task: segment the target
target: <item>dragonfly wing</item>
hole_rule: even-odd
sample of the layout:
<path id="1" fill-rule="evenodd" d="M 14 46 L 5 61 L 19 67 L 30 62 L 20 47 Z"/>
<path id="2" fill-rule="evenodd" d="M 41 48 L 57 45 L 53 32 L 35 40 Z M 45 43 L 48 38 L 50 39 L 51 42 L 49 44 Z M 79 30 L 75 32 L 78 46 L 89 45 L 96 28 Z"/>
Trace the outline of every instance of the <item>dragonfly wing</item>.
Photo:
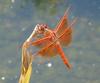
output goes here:
<path id="1" fill-rule="evenodd" d="M 68 8 L 65 13 L 63 17 L 62 17 L 60 21 L 56 27 L 55 32 L 59 35 L 61 35 L 63 31 L 67 28 L 68 24 L 68 14 L 69 8 Z"/>
<path id="2" fill-rule="evenodd" d="M 49 57 L 56 56 L 58 53 L 56 47 L 56 42 L 52 42 L 46 46 L 39 51 L 38 50 L 38 54 L 42 55 L 40 56 Z"/>
<path id="3" fill-rule="evenodd" d="M 77 19 L 74 19 L 72 23 L 66 28 L 60 36 L 58 35 L 57 34 L 58 38 L 58 39 L 60 43 L 63 47 L 67 47 L 65 46 L 69 45 L 70 41 L 71 43 L 72 37 L 72 27 L 75 23 Z"/>
<path id="4" fill-rule="evenodd" d="M 65 31 L 64 35 L 63 35 L 58 39 L 60 43 L 63 47 L 67 47 L 65 46 L 69 45 L 70 41 L 71 43 L 72 37 L 72 29 L 71 28 L 67 28 Z"/>

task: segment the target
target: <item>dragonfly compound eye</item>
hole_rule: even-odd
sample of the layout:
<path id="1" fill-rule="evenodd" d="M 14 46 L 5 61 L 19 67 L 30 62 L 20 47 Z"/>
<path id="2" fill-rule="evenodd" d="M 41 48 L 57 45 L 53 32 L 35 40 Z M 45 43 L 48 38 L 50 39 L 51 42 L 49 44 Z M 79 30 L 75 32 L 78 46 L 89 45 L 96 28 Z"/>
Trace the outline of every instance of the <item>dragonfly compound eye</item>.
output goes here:
<path id="1" fill-rule="evenodd" d="M 43 27 L 45 28 L 49 27 L 45 24 L 43 24 Z"/>

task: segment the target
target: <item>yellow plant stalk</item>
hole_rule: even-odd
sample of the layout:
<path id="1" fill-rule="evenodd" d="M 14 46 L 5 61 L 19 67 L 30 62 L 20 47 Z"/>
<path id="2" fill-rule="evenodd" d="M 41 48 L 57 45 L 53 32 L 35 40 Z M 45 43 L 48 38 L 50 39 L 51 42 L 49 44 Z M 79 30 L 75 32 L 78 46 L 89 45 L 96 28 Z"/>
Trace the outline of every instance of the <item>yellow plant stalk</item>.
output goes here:
<path id="1" fill-rule="evenodd" d="M 30 45 L 29 44 L 33 36 L 35 36 L 35 31 L 36 33 L 35 29 L 32 34 L 30 36 L 24 43 L 22 47 L 22 61 L 21 70 L 21 74 L 19 79 L 19 83 L 29 83 L 32 71 L 32 65 L 33 57 L 31 53 L 27 51 L 28 47 L 30 47 Z"/>
<path id="2" fill-rule="evenodd" d="M 22 63 L 21 74 L 20 78 L 19 83 L 29 83 L 30 77 L 31 77 L 32 69 L 32 55 L 28 54 L 25 48 L 22 48 Z"/>
<path id="3" fill-rule="evenodd" d="M 21 76 L 19 83 L 29 83 L 32 71 L 32 62 L 31 64 L 30 62 L 29 67 L 25 75 L 23 76 Z"/>
<path id="4" fill-rule="evenodd" d="M 24 81 L 23 83 L 29 83 L 32 71 L 32 64 L 30 62 L 29 67 L 25 76 Z"/>

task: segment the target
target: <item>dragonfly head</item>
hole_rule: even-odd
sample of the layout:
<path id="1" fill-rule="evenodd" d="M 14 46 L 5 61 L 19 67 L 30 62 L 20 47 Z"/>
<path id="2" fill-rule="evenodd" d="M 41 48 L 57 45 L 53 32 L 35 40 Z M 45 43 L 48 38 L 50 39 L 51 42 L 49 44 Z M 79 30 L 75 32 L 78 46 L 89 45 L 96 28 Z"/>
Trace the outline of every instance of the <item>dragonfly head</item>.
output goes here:
<path id="1" fill-rule="evenodd" d="M 35 32 L 39 34 L 43 34 L 48 27 L 46 24 L 37 24 L 34 30 L 35 30 Z"/>

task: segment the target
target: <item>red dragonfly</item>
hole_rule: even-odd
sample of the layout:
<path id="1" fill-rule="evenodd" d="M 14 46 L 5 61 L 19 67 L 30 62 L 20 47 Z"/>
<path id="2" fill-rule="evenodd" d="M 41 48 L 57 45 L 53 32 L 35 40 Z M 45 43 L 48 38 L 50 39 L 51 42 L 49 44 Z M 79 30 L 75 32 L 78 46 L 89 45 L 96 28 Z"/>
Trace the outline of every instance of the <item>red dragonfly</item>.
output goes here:
<path id="1" fill-rule="evenodd" d="M 69 62 L 67 57 L 64 53 L 62 49 L 62 47 L 67 47 L 70 43 L 72 40 L 72 27 L 76 20 L 75 18 L 72 23 L 69 25 L 68 24 L 68 12 L 69 8 L 68 8 L 64 15 L 61 19 L 60 21 L 54 30 L 51 30 L 47 25 L 43 24 L 37 24 L 34 30 L 34 33 L 30 36 L 32 37 L 36 37 L 36 35 L 41 35 L 42 33 L 42 39 L 41 37 L 36 39 L 36 41 L 28 42 L 31 44 L 28 46 L 35 46 L 41 48 L 36 54 L 37 55 L 39 55 L 43 57 L 48 57 L 46 58 L 58 55 L 60 55 L 61 58 L 64 63 L 67 67 L 69 69 L 71 69 L 72 66 L 71 65 Z"/>
<path id="2" fill-rule="evenodd" d="M 49 28 L 46 24 L 37 24 L 31 35 L 29 37 L 24 43 L 22 47 L 22 62 L 21 75 L 19 81 L 19 83 L 29 83 L 29 80 L 31 75 L 32 65 L 31 67 L 32 62 L 36 55 L 37 56 L 41 56 L 45 58 L 50 58 L 57 55 L 60 55 L 61 58 L 64 63 L 67 67 L 69 69 L 71 69 L 72 66 L 71 65 L 69 62 L 68 58 L 67 57 L 64 53 L 62 49 L 62 47 L 66 47 L 71 43 L 72 39 L 72 28 L 76 21 L 76 20 L 75 18 L 69 26 L 68 20 L 68 16 L 69 8 L 68 8 L 64 15 L 61 19 L 59 23 L 58 24 L 54 30 L 53 28 L 53 30 Z M 40 50 L 33 54 L 27 50 L 27 49 L 32 46 L 40 48 Z M 35 39 L 35 41 L 32 40 Z"/>

